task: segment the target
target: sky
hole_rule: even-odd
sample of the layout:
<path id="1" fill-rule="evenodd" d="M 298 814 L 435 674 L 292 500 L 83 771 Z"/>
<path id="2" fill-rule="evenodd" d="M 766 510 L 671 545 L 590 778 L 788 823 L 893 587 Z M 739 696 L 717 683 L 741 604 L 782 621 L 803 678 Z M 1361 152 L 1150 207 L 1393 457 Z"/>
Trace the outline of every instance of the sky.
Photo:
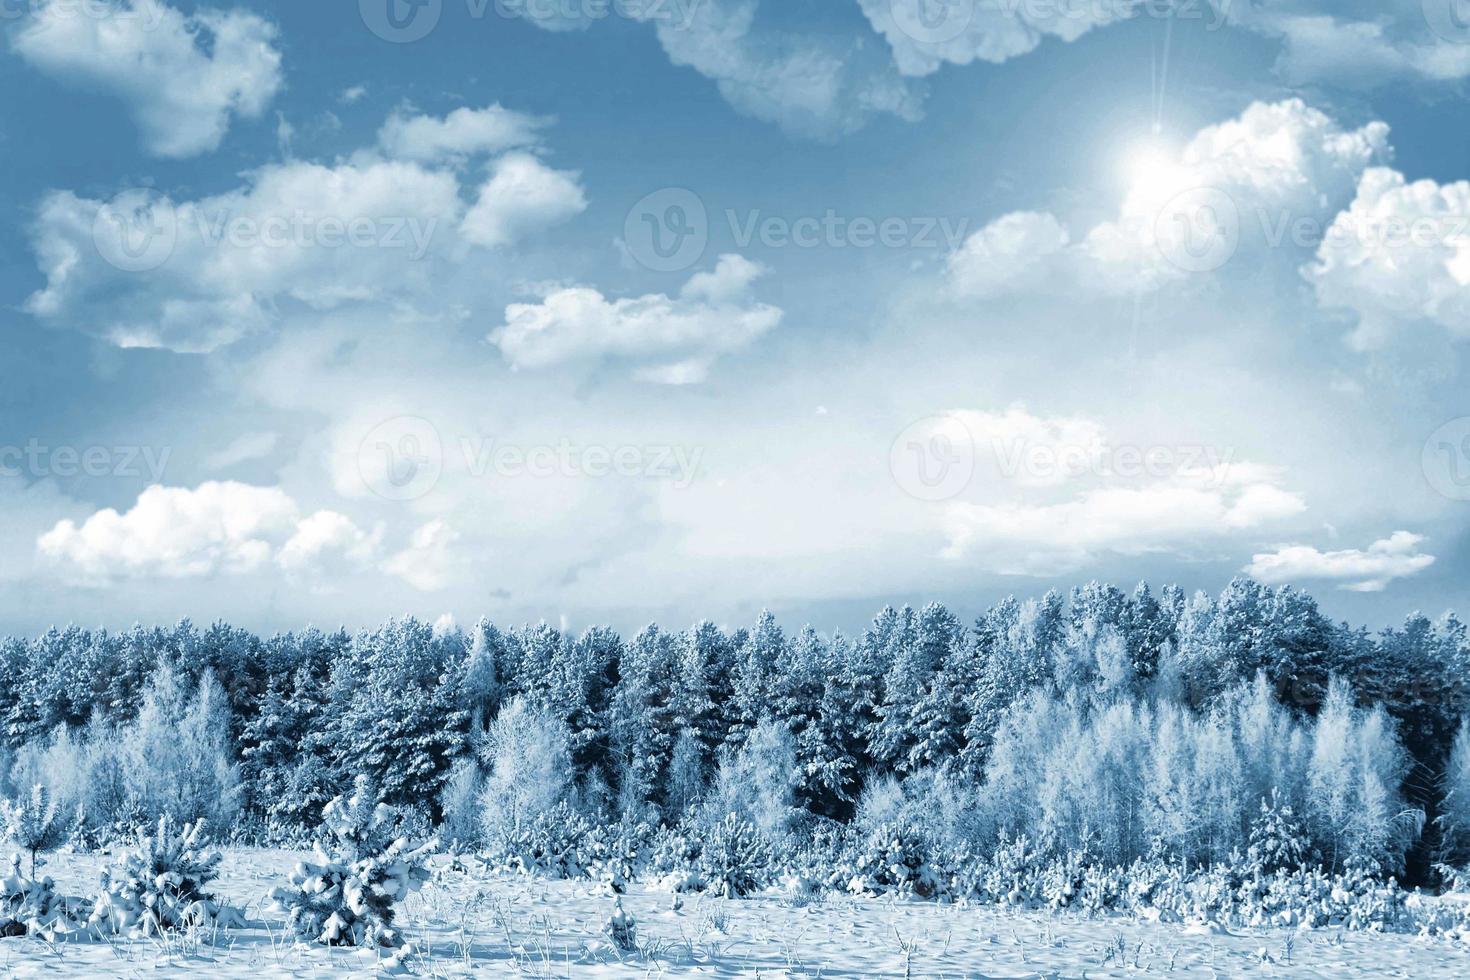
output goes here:
<path id="1" fill-rule="evenodd" d="M 256 630 L 371 625 L 398 614 L 457 621 L 747 625 L 766 607 L 790 624 L 856 630 L 883 604 L 940 600 L 971 616 L 999 598 L 1098 580 L 1217 591 L 1238 574 L 1311 590 L 1333 617 L 1378 627 L 1414 612 L 1470 611 L 1470 364 L 1470 5 L 1457 0 L 370 0 L 337 3 L 0 0 L 0 323 L 0 632 L 224 619 Z"/>

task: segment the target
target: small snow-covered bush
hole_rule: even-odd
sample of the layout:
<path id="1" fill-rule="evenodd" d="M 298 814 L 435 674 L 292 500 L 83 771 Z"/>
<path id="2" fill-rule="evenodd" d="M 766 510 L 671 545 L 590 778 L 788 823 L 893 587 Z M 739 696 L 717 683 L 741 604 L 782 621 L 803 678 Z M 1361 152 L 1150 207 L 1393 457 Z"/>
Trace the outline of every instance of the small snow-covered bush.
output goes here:
<path id="1" fill-rule="evenodd" d="M 647 873 L 662 889 L 676 893 L 700 891 L 703 887 L 703 880 L 699 871 L 699 864 L 702 848 L 698 835 L 681 829 L 662 828 L 653 841 L 647 866 Z"/>
<path id="2" fill-rule="evenodd" d="M 395 923 L 395 905 L 428 880 L 427 862 L 436 842 L 416 842 L 402 835 L 403 817 L 396 809 L 376 801 L 376 794 L 366 777 L 358 777 L 352 798 L 335 797 L 323 810 L 323 837 L 315 846 L 315 861 L 300 862 L 291 876 L 291 886 L 274 889 L 272 895 L 276 908 L 289 914 L 289 924 L 298 939 L 336 946 L 370 946 L 391 949 L 404 944 Z"/>
<path id="3" fill-rule="evenodd" d="M 885 825 L 879 827 L 850 852 L 834 874 L 835 883 L 849 892 L 874 895 L 892 894 L 904 897 L 934 898 L 940 889 L 940 876 L 931 868 L 927 844 L 916 833 L 897 825 Z"/>
<path id="4" fill-rule="evenodd" d="M 603 932 L 620 952 L 632 952 L 637 950 L 636 929 L 636 920 L 623 908 L 621 897 L 615 897 L 613 912 L 603 927 Z"/>
<path id="5" fill-rule="evenodd" d="M 10 874 L 0 880 L 0 938 L 27 935 L 53 940 L 77 931 L 87 915 L 89 904 L 83 900 L 58 896 L 51 878 L 38 879 L 25 877 L 21 871 L 19 855 L 12 855 Z"/>
<path id="6" fill-rule="evenodd" d="M 139 834 L 136 844 L 102 873 L 101 890 L 91 916 L 91 924 L 102 933 L 145 937 L 191 926 L 243 926 L 243 918 L 237 910 L 217 903 L 207 887 L 217 876 L 221 855 L 210 849 L 202 820 L 178 828 L 166 813 L 160 817 L 155 835 Z"/>
<path id="7" fill-rule="evenodd" d="M 655 829 L 645 822 L 626 818 L 611 826 L 597 825 L 584 837 L 580 859 L 588 877 L 603 884 L 615 894 L 625 892 L 629 883 L 641 877 L 645 871 L 650 845 L 655 835 Z"/>
<path id="8" fill-rule="evenodd" d="M 568 802 L 564 800 L 537 816 L 518 831 L 511 832 L 492 842 L 488 854 L 489 861 L 499 869 L 520 874 L 532 874 L 558 879 L 581 878 L 587 871 L 586 843 L 593 829 L 592 824 Z"/>
<path id="9" fill-rule="evenodd" d="M 699 871 L 708 890 L 723 897 L 738 898 L 765 887 L 771 874 L 772 856 L 770 844 L 752 824 L 735 814 L 730 814 L 708 828 L 699 859 Z"/>
<path id="10" fill-rule="evenodd" d="M 36 875 L 38 854 L 55 849 L 67 839 L 67 828 L 58 818 L 58 804 L 43 785 L 36 784 L 29 797 L 16 802 L 4 801 L 3 806 L 4 828 L 9 837 L 27 851 L 30 857 L 30 873 L 33 880 Z"/>

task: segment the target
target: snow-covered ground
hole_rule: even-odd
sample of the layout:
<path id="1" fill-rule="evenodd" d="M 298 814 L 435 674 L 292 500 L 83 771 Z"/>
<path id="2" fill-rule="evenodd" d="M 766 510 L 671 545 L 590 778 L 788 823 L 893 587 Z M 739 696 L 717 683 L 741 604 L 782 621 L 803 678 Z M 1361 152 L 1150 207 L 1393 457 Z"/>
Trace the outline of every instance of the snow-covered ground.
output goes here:
<path id="1" fill-rule="evenodd" d="M 1470 948 L 1443 940 L 1336 930 L 1227 932 L 1109 917 L 1091 920 L 1072 914 L 839 897 L 803 904 L 775 894 L 734 901 L 688 895 L 677 909 L 672 895 L 635 886 L 622 904 L 636 919 L 640 951 L 620 956 L 602 934 L 613 900 L 592 884 L 479 875 L 452 871 L 438 858 L 434 880 L 405 904 L 402 923 L 422 953 L 408 961 L 413 973 L 425 976 L 640 977 L 654 976 L 866 978 L 871 977 L 1190 976 L 1470 977 Z M 115 941 L 54 945 L 26 938 L 0 939 L 0 975 L 8 977 L 307 977 L 372 976 L 378 969 L 372 953 L 295 945 L 284 933 L 281 918 L 269 910 L 267 895 L 301 856 L 289 851 L 227 850 L 216 891 L 245 909 L 251 926 L 214 937 L 213 946 L 200 936 L 164 941 Z M 56 854 L 45 869 L 67 894 L 91 894 L 104 861 L 101 856 Z"/>

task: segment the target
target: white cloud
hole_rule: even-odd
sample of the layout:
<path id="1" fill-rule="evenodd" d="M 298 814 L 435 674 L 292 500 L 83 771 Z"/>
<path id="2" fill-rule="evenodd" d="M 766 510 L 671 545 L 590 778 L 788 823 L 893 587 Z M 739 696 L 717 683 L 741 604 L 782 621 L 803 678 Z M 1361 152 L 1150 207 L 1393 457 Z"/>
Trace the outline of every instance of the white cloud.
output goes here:
<path id="1" fill-rule="evenodd" d="M 1454 17 L 1456 0 L 1272 0 L 1268 3 L 1239 0 L 1211 0 L 1207 3 L 1176 5 L 1165 14 L 1213 34 L 1226 24 L 1281 41 L 1282 49 L 1277 68 L 1290 83 L 1323 82 L 1364 89 L 1395 80 L 1452 81 L 1470 76 L 1470 34 Z M 910 77 L 932 74 L 945 64 L 1000 63 L 1036 50 L 1049 36 L 1069 43 L 1096 29 L 1148 16 L 1164 16 L 1159 7 L 1140 0 L 1109 2 L 1028 2 L 1000 0 L 857 0 L 872 25 L 888 42 L 899 70 Z"/>
<path id="2" fill-rule="evenodd" d="M 741 349 L 780 324 L 782 310 L 753 300 L 749 288 L 764 271 L 761 266 L 737 255 L 723 255 L 713 271 L 693 275 L 676 297 L 660 294 L 611 300 L 593 287 L 557 288 L 537 304 L 514 304 L 506 308 L 505 324 L 489 336 L 515 368 L 533 368 L 611 358 L 644 364 L 637 376 L 660 383 L 693 383 L 704 379 L 712 362 L 722 354 Z"/>
<path id="3" fill-rule="evenodd" d="M 265 458 L 275 451 L 278 436 L 272 432 L 246 433 L 222 449 L 207 456 L 204 461 L 205 467 L 210 470 L 219 470 L 231 468 L 242 463 Z"/>
<path id="4" fill-rule="evenodd" d="M 1055 216 L 1047 213 L 1017 212 L 999 218 L 971 236 L 947 261 L 950 284 L 956 293 L 966 296 L 989 297 L 1027 290 L 1045 283 L 1051 262 L 1069 246 L 1071 237 Z"/>
<path id="5" fill-rule="evenodd" d="M 1099 555 L 1183 551 L 1208 541 L 1296 516 L 1306 509 L 1302 497 L 1281 487 L 1281 473 L 1274 468 L 1235 459 L 1234 451 L 1201 445 L 1132 444 L 1114 439 L 1097 421 L 1079 417 L 1037 417 L 1018 405 L 1000 413 L 961 411 L 946 414 L 947 425 L 961 425 L 975 451 L 975 473 L 967 488 L 942 508 L 941 524 L 948 540 L 944 555 L 956 561 L 981 562 L 989 569 L 1008 574 L 1052 574 L 1078 567 Z"/>
<path id="6" fill-rule="evenodd" d="M 1422 536 L 1405 531 L 1397 531 L 1388 538 L 1374 542 L 1365 550 L 1356 549 L 1324 552 L 1307 545 L 1282 546 L 1273 552 L 1256 554 L 1245 571 L 1264 583 L 1275 584 L 1320 580 L 1340 583 L 1340 588 L 1361 592 L 1380 592 L 1393 580 L 1418 574 L 1436 561 L 1435 556 L 1421 553 Z"/>
<path id="7" fill-rule="evenodd" d="M 478 200 L 465 216 L 461 228 L 464 238 L 471 243 L 488 247 L 498 247 L 510 244 L 536 231 L 563 223 L 586 209 L 587 201 L 575 172 L 553 170 L 529 153 L 508 153 L 496 161 L 490 177 L 480 190 Z"/>
<path id="8" fill-rule="evenodd" d="M 429 592 L 442 591 L 450 587 L 464 567 L 463 561 L 453 550 L 460 537 L 450 524 L 439 518 L 420 526 L 414 533 L 409 547 L 397 553 L 384 562 L 382 567 L 385 572 L 400 578 L 418 591 Z"/>
<path id="9" fill-rule="evenodd" d="M 386 159 L 368 151 L 330 165 L 296 160 L 268 165 L 248 174 L 240 189 L 195 200 L 175 200 L 146 191 L 126 191 L 106 202 L 57 191 L 42 200 L 32 231 L 33 247 L 47 284 L 28 299 L 27 310 L 45 320 L 86 330 L 123 347 L 157 347 L 183 352 L 208 352 L 263 330 L 277 320 L 282 303 L 304 304 L 315 310 L 433 296 L 442 289 L 444 264 L 465 264 L 469 245 L 505 245 L 578 214 L 587 205 L 576 174 L 548 169 L 534 157 L 515 151 L 492 163 L 492 174 L 473 206 L 467 203 L 468 191 L 454 167 Z M 439 156 L 448 144 L 441 140 L 432 153 Z"/>
<path id="10" fill-rule="evenodd" d="M 503 153 L 508 150 L 536 146 L 540 141 L 539 130 L 550 124 L 550 120 L 506 109 L 497 103 L 480 109 L 459 107 L 442 118 L 396 112 L 385 122 L 378 135 L 379 146 L 388 157 L 428 164 L 443 162 L 461 162 L 474 156 Z"/>
<path id="11" fill-rule="evenodd" d="M 945 63 L 964 65 L 978 60 L 997 64 L 1034 51 L 1049 36 L 1069 43 L 1097 28 L 1135 16 L 1127 3 L 1055 3 L 997 2 L 993 0 L 858 0 L 872 26 L 887 40 L 898 68 L 905 75 L 922 76 L 934 73 Z"/>
<path id="12" fill-rule="evenodd" d="M 1408 183 L 1403 174 L 1389 168 L 1373 168 L 1363 175 L 1353 204 L 1335 218 L 1318 251 L 1316 262 L 1303 270 L 1322 307 L 1349 309 L 1359 320 L 1350 341 L 1358 348 L 1374 348 L 1414 325 L 1435 325 L 1460 338 L 1470 337 L 1470 181 L 1441 185 L 1429 179 Z"/>
<path id="13" fill-rule="evenodd" d="M 1387 125 L 1374 121 L 1356 130 L 1345 129 L 1327 115 L 1297 99 L 1274 103 L 1253 103 L 1238 117 L 1200 130 L 1182 149 L 1144 148 L 1132 163 L 1134 172 L 1116 219 L 1097 225 L 1073 245 L 1063 224 L 1051 214 L 1024 212 L 1006 215 L 975 233 L 949 262 L 949 286 L 956 294 L 986 297 L 1039 288 L 1054 292 L 1058 281 L 1088 292 L 1128 294 L 1140 289 L 1152 289 L 1225 266 L 1239 251 L 1279 246 L 1272 236 L 1302 220 L 1323 223 L 1350 199 L 1356 182 L 1374 160 L 1390 155 Z"/>
<path id="14" fill-rule="evenodd" d="M 1444 82 L 1470 77 L 1470 35 L 1455 17 L 1457 0 L 1277 0 L 1271 3 L 1244 3 L 1233 0 L 1212 0 L 1214 6 L 1230 23 L 1282 41 L 1278 70 L 1291 82 L 1327 82 L 1348 88 L 1367 88 L 1402 79 Z"/>
<path id="15" fill-rule="evenodd" d="M 181 579 L 256 573 L 273 561 L 289 572 L 299 574 L 311 571 L 330 556 L 339 555 L 356 562 L 366 561 L 376 548 L 380 532 L 365 534 L 343 515 L 323 510 L 302 520 L 296 502 L 280 489 L 228 482 L 206 482 L 193 489 L 155 485 L 144 490 L 125 514 L 110 508 L 97 511 L 80 523 L 64 519 L 37 538 L 37 553 L 63 576 L 79 584 L 99 584 L 114 580 L 146 578 Z"/>
<path id="16" fill-rule="evenodd" d="M 630 18 L 651 22 L 672 64 L 690 68 L 716 83 L 723 98 L 740 113 L 774 124 L 795 135 L 827 141 L 860 128 L 877 115 L 889 114 L 913 121 L 921 114 L 922 90 L 895 70 L 888 57 L 864 37 L 845 37 L 828 30 L 799 31 L 757 25 L 758 0 L 673 0 L 667 3 L 625 4 L 622 9 Z M 592 24 L 589 17 L 552 4 L 519 4 L 509 9 L 546 30 L 582 29 Z"/>
<path id="17" fill-rule="evenodd" d="M 155 0 L 127 0 L 111 6 L 42 0 L 11 34 L 11 49 L 32 67 L 57 78 L 104 91 L 126 102 L 150 154 L 182 159 L 218 148 L 234 115 L 253 119 L 262 113 L 282 86 L 281 54 L 274 46 L 277 33 L 275 26 L 250 12 L 202 9 L 189 16 Z"/>
<path id="18" fill-rule="evenodd" d="M 344 515 L 333 511 L 321 510 L 299 522 L 293 535 L 280 550 L 276 558 L 277 563 L 289 573 L 296 573 L 319 570 L 323 562 L 336 555 L 350 564 L 359 565 L 368 562 L 379 549 L 384 529 L 380 526 L 366 533 Z"/>

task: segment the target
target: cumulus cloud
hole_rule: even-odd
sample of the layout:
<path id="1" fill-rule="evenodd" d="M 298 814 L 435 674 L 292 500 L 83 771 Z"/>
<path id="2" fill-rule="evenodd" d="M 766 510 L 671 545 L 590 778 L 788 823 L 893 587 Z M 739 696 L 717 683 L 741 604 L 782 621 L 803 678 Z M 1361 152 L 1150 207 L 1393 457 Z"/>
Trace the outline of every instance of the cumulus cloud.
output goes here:
<path id="1" fill-rule="evenodd" d="M 1350 199 L 1358 179 L 1375 160 L 1390 156 L 1387 125 L 1375 121 L 1351 130 L 1296 98 L 1276 103 L 1253 103 L 1238 117 L 1200 130 L 1181 150 L 1157 148 L 1141 153 L 1116 219 L 1094 226 L 1075 243 L 1060 220 L 1047 213 L 1022 212 L 1003 216 L 974 234 L 949 261 L 950 290 L 962 296 L 995 296 L 1063 281 L 1076 288 L 1107 293 L 1130 293 L 1140 289 L 1156 289 L 1194 274 L 1222 269 L 1241 250 L 1274 247 L 1273 235 L 1301 219 L 1324 223 Z"/>
<path id="2" fill-rule="evenodd" d="M 863 11 L 872 25 L 890 45 L 895 63 L 905 76 L 931 75 L 946 63 L 964 65 L 976 61 L 998 64 L 1033 51 L 1048 37 L 1071 43 L 1088 32 L 1134 16 L 1133 6 L 1127 3 L 1008 3 L 1003 0 L 858 0 Z"/>
<path id="3" fill-rule="evenodd" d="M 280 488 L 260 487 L 233 482 L 206 482 L 193 489 L 154 485 L 145 490 L 124 514 L 110 508 L 98 511 L 80 523 L 64 519 L 37 539 L 38 554 L 68 577 L 87 584 L 123 578 L 159 578 L 178 579 L 251 573 L 276 560 L 289 570 L 300 571 L 332 549 L 360 554 L 368 539 L 343 516 L 323 511 L 302 521 L 296 502 Z"/>
<path id="4" fill-rule="evenodd" d="M 692 383 L 704 380 L 713 361 L 723 354 L 743 348 L 778 325 L 784 315 L 779 308 L 753 300 L 749 290 L 764 271 L 761 266 L 738 255 L 723 255 L 713 271 L 694 274 L 677 296 L 658 294 L 612 300 L 590 287 L 556 288 L 539 303 L 510 305 L 506 310 L 504 325 L 491 333 L 490 339 L 515 368 L 537 368 L 573 362 L 614 359 L 638 363 L 638 377 L 660 383 Z"/>
<path id="5" fill-rule="evenodd" d="M 123 101 L 139 129 L 146 149 L 155 156 L 181 159 L 217 149 L 233 117 L 258 118 L 282 86 L 281 55 L 275 46 L 276 26 L 250 12 L 201 9 L 188 16 L 156 0 L 127 0 L 109 5 L 68 3 L 63 0 L 41 0 L 18 24 L 9 38 L 13 52 L 33 67 L 60 80 L 100 90 Z"/>
<path id="6" fill-rule="evenodd" d="M 508 245 L 536 231 L 563 223 L 586 209 L 587 201 L 575 172 L 553 170 L 530 153 L 508 153 L 496 162 L 490 177 L 481 188 L 476 203 L 465 216 L 461 228 L 464 238 L 471 243 L 487 247 L 498 247 Z"/>
<path id="7" fill-rule="evenodd" d="M 385 122 L 378 135 L 379 145 L 386 156 L 420 163 L 461 162 L 478 155 L 497 154 L 513 149 L 532 147 L 540 143 L 540 130 L 550 124 L 550 120 L 506 109 L 497 103 L 483 108 L 459 107 L 442 118 L 396 112 Z"/>
<path id="8" fill-rule="evenodd" d="M 1306 510 L 1302 496 L 1281 486 L 1282 473 L 1273 467 L 1236 459 L 1233 451 L 1205 445 L 1129 444 L 1110 435 L 1097 421 L 1079 417 L 1038 417 L 1018 405 L 1000 413 L 956 411 L 940 418 L 974 448 L 974 474 L 966 489 L 943 506 L 941 523 L 948 540 L 943 556 L 959 562 L 983 562 L 988 569 L 1007 574 L 1054 574 L 1077 567 L 1099 555 L 1184 551 L 1205 542 L 1296 516 Z"/>
<path id="9" fill-rule="evenodd" d="M 1357 326 L 1349 341 L 1360 349 L 1379 347 L 1396 334 L 1418 325 L 1438 326 L 1458 338 L 1470 337 L 1470 181 L 1441 185 L 1429 179 L 1409 183 L 1401 173 L 1387 168 L 1372 168 L 1364 174 L 1351 206 L 1336 217 L 1320 245 L 1315 262 L 1303 270 L 1322 307 L 1349 309 L 1357 318 Z"/>
<path id="10" fill-rule="evenodd" d="M 1212 0 L 1213 8 L 1229 23 L 1279 40 L 1283 44 L 1277 69 L 1291 82 L 1326 82 L 1352 88 L 1365 88 L 1403 79 L 1442 83 L 1470 77 L 1470 35 L 1458 15 L 1457 0 L 1277 0 L 1271 3 L 1243 3 L 1232 0 Z"/>
<path id="11" fill-rule="evenodd" d="M 913 121 L 921 115 L 922 90 L 895 70 L 890 59 L 864 36 L 843 36 L 824 29 L 804 31 L 758 25 L 759 0 L 674 0 L 666 3 L 627 3 L 620 8 L 627 16 L 653 24 L 661 44 L 673 65 L 690 68 L 714 82 L 725 100 L 740 113 L 775 124 L 793 135 L 827 141 L 860 128 L 876 116 L 888 114 Z M 507 8 L 546 30 L 583 29 L 593 22 L 585 13 L 557 11 L 557 5 L 519 4 Z"/>
<path id="12" fill-rule="evenodd" d="M 463 561 L 455 552 L 454 547 L 461 537 L 446 520 L 436 519 L 421 526 L 415 531 L 408 547 L 392 556 L 383 563 L 382 570 L 401 579 L 417 590 L 425 592 L 442 591 L 452 585 L 463 566 Z"/>
<path id="13" fill-rule="evenodd" d="M 1268 585 L 1320 580 L 1340 583 L 1340 588 L 1360 592 L 1381 592 L 1392 580 L 1414 576 L 1436 562 L 1436 557 L 1420 552 L 1423 536 L 1405 531 L 1399 531 L 1386 538 L 1373 543 L 1366 548 L 1324 552 L 1307 545 L 1282 546 L 1273 552 L 1256 554 L 1244 571 Z"/>
<path id="14" fill-rule="evenodd" d="M 276 320 L 281 302 L 295 302 L 317 310 L 433 294 L 440 263 L 464 263 L 472 245 L 505 245 L 577 214 L 587 206 L 576 174 L 551 169 L 529 154 L 513 151 L 492 163 L 492 174 L 472 204 L 456 168 L 382 157 L 370 151 L 330 164 L 291 160 L 252 171 L 238 189 L 194 200 L 177 200 L 149 191 L 131 189 L 105 202 L 62 190 L 45 197 L 32 229 L 33 249 L 46 282 L 27 302 L 28 311 L 50 322 L 78 327 L 124 347 L 154 347 L 183 352 L 208 352 L 265 329 Z M 454 139 L 441 133 L 428 156 L 489 146 L 484 137 Z"/>
<path id="15" fill-rule="evenodd" d="M 999 218 L 975 233 L 948 260 L 948 274 L 953 290 L 961 296 L 990 297 L 1028 290 L 1043 284 L 1054 263 L 1070 245 L 1070 235 L 1055 216 L 1049 213 L 1017 212 Z"/>
<path id="16" fill-rule="evenodd" d="M 1176 5 L 1167 15 L 1199 24 L 1211 33 L 1227 25 L 1275 39 L 1282 44 L 1277 69 L 1290 83 L 1326 82 L 1360 89 L 1402 79 L 1445 82 L 1470 77 L 1470 33 L 1456 17 L 1456 0 L 1274 0 L 1270 3 L 1212 0 L 1208 3 Z M 1027 3 L 998 0 L 857 0 L 875 30 L 887 40 L 899 70 L 910 77 L 932 74 L 945 64 L 1000 63 L 1031 52 L 1049 38 L 1071 43 L 1091 31 L 1158 13 L 1157 7 L 1142 1 Z"/>
<path id="17" fill-rule="evenodd" d="M 276 558 L 279 565 L 288 572 L 304 572 L 321 568 L 323 562 L 335 556 L 354 565 L 360 565 L 370 560 L 379 549 L 384 529 L 380 526 L 367 533 L 345 516 L 337 512 L 322 510 L 311 515 L 298 523 L 292 536 L 281 548 Z"/>

